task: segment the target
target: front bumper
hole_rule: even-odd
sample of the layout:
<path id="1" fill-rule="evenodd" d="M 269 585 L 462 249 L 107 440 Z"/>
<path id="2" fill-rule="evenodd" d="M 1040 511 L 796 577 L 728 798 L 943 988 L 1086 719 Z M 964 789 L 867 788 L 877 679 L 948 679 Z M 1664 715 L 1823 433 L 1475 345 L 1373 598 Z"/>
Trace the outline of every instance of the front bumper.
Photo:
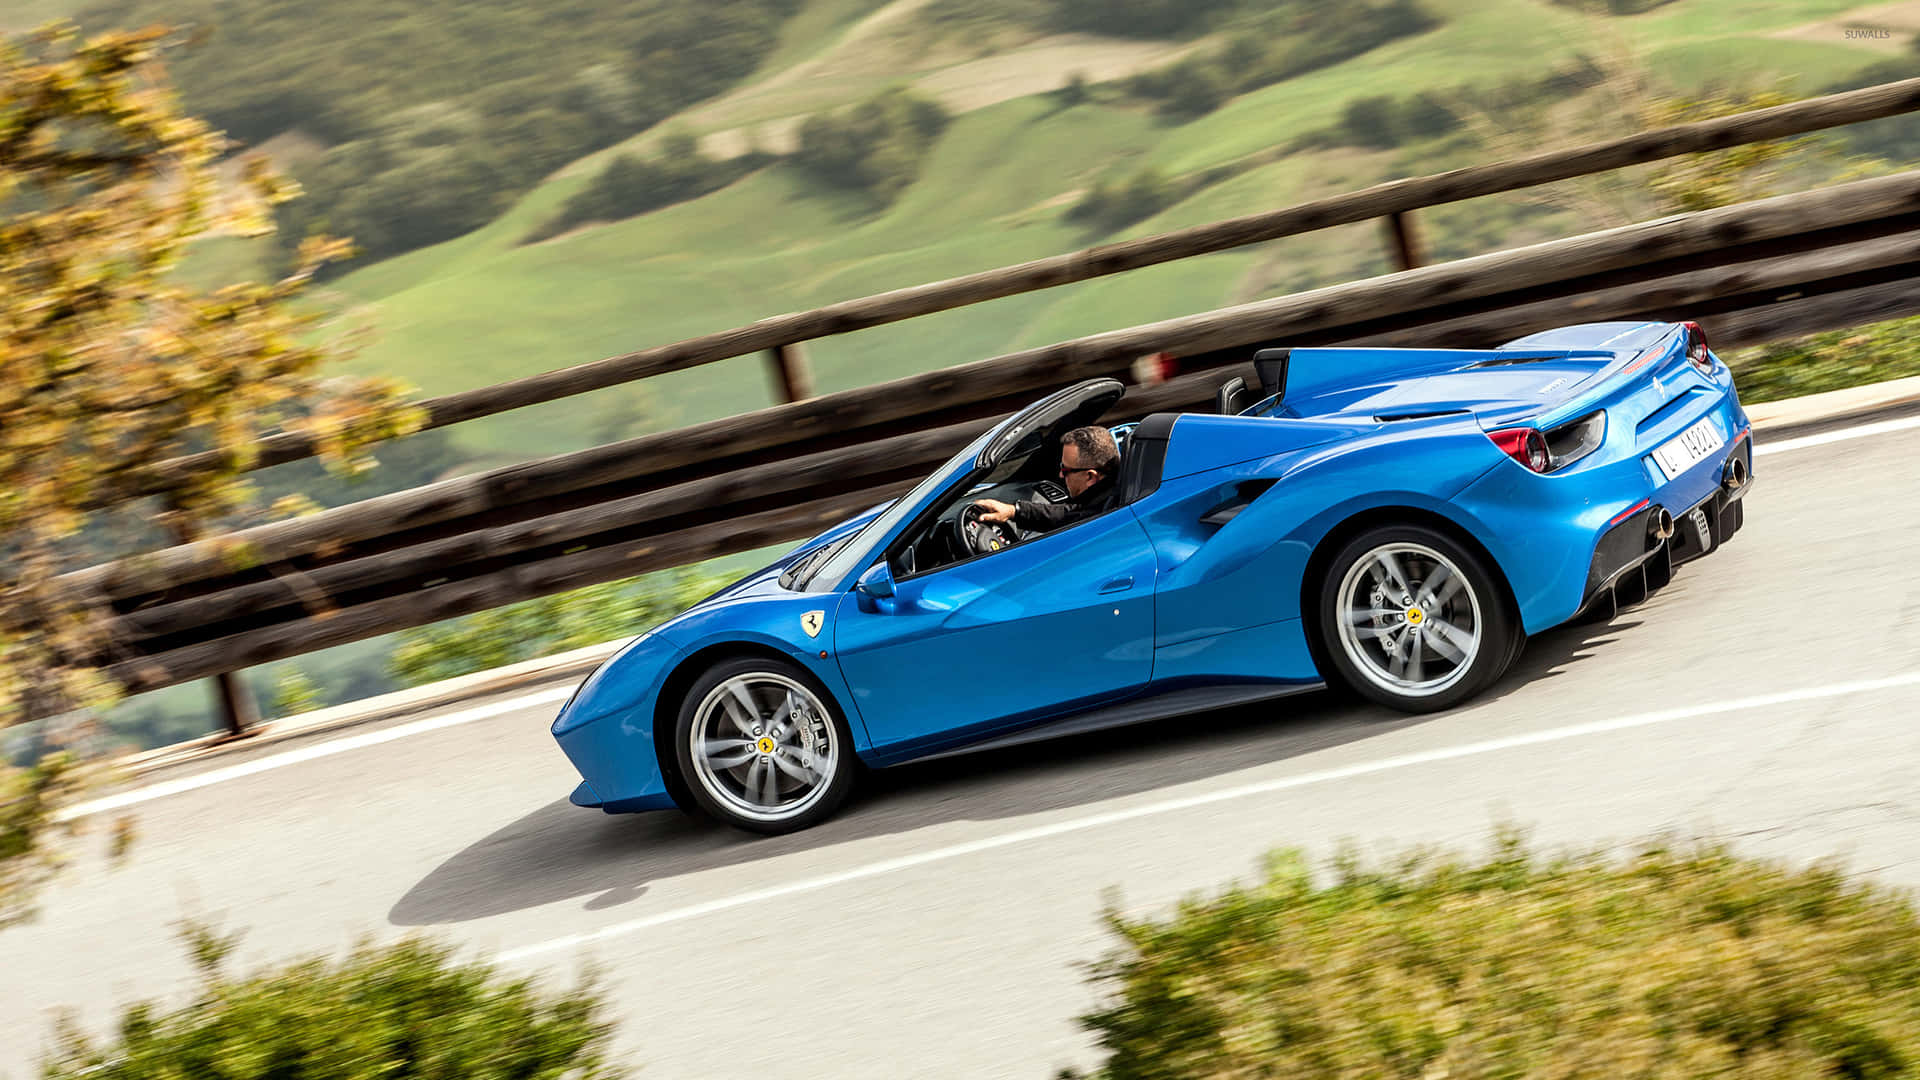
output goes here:
<path id="1" fill-rule="evenodd" d="M 677 647 L 656 633 L 638 638 L 593 673 L 555 719 L 551 731 L 556 743 L 584 780 L 569 797 L 574 805 L 618 813 L 667 808 L 674 805 L 653 747 L 655 705 L 666 674 L 678 653 Z"/>

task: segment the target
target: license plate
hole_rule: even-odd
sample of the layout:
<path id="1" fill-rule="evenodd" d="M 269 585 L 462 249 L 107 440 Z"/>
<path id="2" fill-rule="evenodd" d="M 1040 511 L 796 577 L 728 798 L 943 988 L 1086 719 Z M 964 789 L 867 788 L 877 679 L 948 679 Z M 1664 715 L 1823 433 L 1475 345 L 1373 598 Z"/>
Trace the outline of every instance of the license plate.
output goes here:
<path id="1" fill-rule="evenodd" d="M 1653 450 L 1653 457 L 1669 481 L 1676 479 L 1694 465 L 1724 446 L 1724 439 L 1717 425 L 1709 416 Z"/>

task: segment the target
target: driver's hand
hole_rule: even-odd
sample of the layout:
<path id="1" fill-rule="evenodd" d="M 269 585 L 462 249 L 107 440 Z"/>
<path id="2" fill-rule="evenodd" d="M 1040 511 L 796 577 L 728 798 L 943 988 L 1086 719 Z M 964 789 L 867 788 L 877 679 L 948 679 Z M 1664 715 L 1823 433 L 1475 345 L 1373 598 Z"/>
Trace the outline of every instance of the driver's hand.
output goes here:
<path id="1" fill-rule="evenodd" d="M 990 499 L 975 500 L 975 505 L 986 508 L 986 512 L 979 515 L 979 521 L 991 523 L 998 523 L 1011 521 L 1016 512 L 1016 506 L 1001 501 Z"/>

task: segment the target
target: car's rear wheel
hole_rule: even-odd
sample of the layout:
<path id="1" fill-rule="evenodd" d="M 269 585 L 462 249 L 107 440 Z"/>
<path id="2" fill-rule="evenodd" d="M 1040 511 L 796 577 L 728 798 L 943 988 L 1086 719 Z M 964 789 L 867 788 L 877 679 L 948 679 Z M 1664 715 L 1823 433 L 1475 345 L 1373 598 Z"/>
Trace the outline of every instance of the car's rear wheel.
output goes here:
<path id="1" fill-rule="evenodd" d="M 682 702 L 676 727 L 675 746 L 680 772 L 700 809 L 717 820 L 758 833 L 785 833 L 809 827 L 831 815 L 850 791 L 856 766 L 849 730 L 826 691 L 800 666 L 772 658 L 749 657 L 718 663 L 695 682 Z"/>
<path id="2" fill-rule="evenodd" d="M 1375 527 L 1349 540 L 1333 557 L 1321 585 L 1318 617 L 1326 657 L 1349 687 L 1371 700 L 1406 712 L 1431 712 L 1451 707 L 1495 681 L 1516 655 L 1519 631 L 1502 588 L 1481 557 L 1444 533 L 1417 524 Z"/>

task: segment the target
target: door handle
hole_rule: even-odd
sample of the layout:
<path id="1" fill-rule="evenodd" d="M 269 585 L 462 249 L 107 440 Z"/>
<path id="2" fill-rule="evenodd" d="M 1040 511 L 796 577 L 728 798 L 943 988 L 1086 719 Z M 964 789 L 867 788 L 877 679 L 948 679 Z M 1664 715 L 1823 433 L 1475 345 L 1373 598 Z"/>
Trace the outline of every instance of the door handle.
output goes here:
<path id="1" fill-rule="evenodd" d="M 1098 593 L 1105 594 L 1119 592 L 1130 589 L 1134 586 L 1135 580 L 1133 576 L 1129 575 L 1111 580 L 1100 587 Z"/>

